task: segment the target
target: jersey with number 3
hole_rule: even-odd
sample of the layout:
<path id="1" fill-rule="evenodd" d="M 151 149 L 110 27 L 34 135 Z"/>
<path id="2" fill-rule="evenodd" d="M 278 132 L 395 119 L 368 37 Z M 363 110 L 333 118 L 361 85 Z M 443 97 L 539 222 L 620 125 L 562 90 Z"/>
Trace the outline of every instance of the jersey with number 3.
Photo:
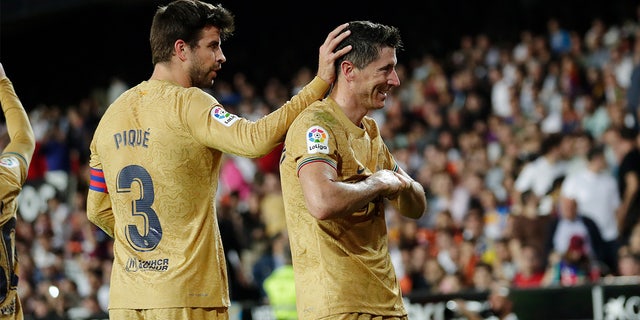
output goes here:
<path id="1" fill-rule="evenodd" d="M 249 121 L 228 112 L 210 95 L 198 88 L 185 88 L 169 82 L 153 80 L 143 82 L 124 93 L 105 112 L 95 132 L 91 145 L 91 178 L 87 204 L 87 213 L 90 220 L 114 238 L 114 257 L 110 285 L 110 309 L 141 309 L 187 307 L 228 307 L 230 303 L 225 259 L 216 216 L 215 198 L 223 152 L 248 157 L 257 157 L 266 154 L 282 141 L 289 125 L 307 105 L 321 98 L 328 87 L 324 81 L 317 77 L 281 108 L 255 122 Z"/>

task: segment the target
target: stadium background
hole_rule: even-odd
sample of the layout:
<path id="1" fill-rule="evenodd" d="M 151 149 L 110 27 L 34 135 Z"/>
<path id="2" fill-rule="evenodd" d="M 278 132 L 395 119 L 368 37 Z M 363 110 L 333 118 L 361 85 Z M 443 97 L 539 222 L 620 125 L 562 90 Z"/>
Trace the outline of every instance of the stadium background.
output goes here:
<path id="1" fill-rule="evenodd" d="M 344 21 L 364 19 L 395 25 L 401 29 L 406 50 L 398 55 L 401 62 L 427 53 L 438 56 L 457 46 L 462 34 L 488 33 L 495 42 L 517 39 L 520 30 L 527 28 L 537 33 L 545 33 L 547 19 L 553 16 L 558 18 L 566 28 L 582 32 L 588 28 L 593 17 L 601 17 L 606 22 L 613 22 L 635 17 L 635 10 L 638 0 L 581 1 L 521 0 L 373 1 L 316 1 L 312 2 L 291 0 L 275 1 L 241 1 L 219 0 L 211 3 L 222 3 L 236 15 L 237 27 L 235 35 L 222 45 L 228 59 L 220 75 L 221 79 L 242 71 L 259 86 L 269 77 L 275 76 L 286 81 L 302 66 L 317 67 L 317 51 L 327 32 Z M 27 109 L 38 103 L 58 104 L 64 106 L 76 102 L 97 86 L 107 86 L 112 76 L 117 75 L 131 85 L 148 78 L 152 70 L 148 40 L 149 27 L 155 9 L 169 0 L 1 0 L 0 5 L 0 60 L 6 67 L 21 95 Z"/>
<path id="2" fill-rule="evenodd" d="M 260 88 L 269 77 L 276 76 L 286 83 L 301 66 L 316 67 L 317 50 L 327 31 L 338 24 L 349 20 L 366 19 L 398 26 L 402 32 L 406 50 L 398 54 L 401 63 L 429 54 L 442 57 L 458 46 L 461 35 L 487 33 L 494 43 L 516 41 L 521 30 L 528 29 L 540 34 L 546 33 L 546 20 L 556 16 L 565 28 L 583 34 L 595 16 L 609 23 L 621 23 L 627 19 L 637 19 L 638 0 L 629 1 L 617 0 L 608 1 L 492 0 L 482 1 L 460 0 L 420 2 L 410 1 L 352 3 L 328 1 L 314 3 L 288 0 L 276 2 L 219 1 L 234 12 L 237 18 L 236 35 L 222 45 L 228 59 L 219 78 L 228 79 L 238 72 L 243 72 Z M 107 87 L 112 76 L 118 76 L 131 85 L 148 78 L 152 69 L 148 44 L 148 31 L 153 13 L 158 6 L 170 1 L 120 0 L 1 0 L 0 5 L 0 60 L 6 68 L 28 110 L 40 103 L 65 107 L 79 101 L 97 87 Z M 533 303 L 519 308 L 535 318 L 544 318 L 539 309 L 544 302 L 563 308 L 568 315 L 575 316 L 575 309 L 566 306 L 589 310 L 582 291 L 578 300 L 564 289 L 551 299 L 547 289 L 540 291 L 539 299 L 533 299 L 529 291 L 522 299 Z M 423 310 L 443 308 L 441 304 L 430 305 L 426 300 L 410 307 Z M 587 300 L 592 291 L 586 291 Z"/>

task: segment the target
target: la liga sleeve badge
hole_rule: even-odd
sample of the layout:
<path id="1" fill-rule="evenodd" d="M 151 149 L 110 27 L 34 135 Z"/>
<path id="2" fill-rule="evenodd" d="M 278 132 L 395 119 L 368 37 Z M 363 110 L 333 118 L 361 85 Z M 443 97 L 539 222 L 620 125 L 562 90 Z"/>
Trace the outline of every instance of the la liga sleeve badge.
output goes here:
<path id="1" fill-rule="evenodd" d="M 210 113 L 213 118 L 224 125 L 228 127 L 232 125 L 232 124 L 240 119 L 237 115 L 232 114 L 228 112 L 221 107 L 219 106 L 214 106 L 216 107 L 212 108 Z"/>
<path id="2" fill-rule="evenodd" d="M 12 156 L 10 157 L 4 157 L 0 158 L 0 165 L 9 168 L 11 168 L 19 166 L 19 160 L 16 158 Z"/>
<path id="3" fill-rule="evenodd" d="M 329 147 L 328 145 L 330 137 L 327 131 L 323 128 L 319 126 L 313 126 L 308 129 L 306 133 L 307 151 L 310 154 L 314 154 L 318 153 L 329 154 Z"/>

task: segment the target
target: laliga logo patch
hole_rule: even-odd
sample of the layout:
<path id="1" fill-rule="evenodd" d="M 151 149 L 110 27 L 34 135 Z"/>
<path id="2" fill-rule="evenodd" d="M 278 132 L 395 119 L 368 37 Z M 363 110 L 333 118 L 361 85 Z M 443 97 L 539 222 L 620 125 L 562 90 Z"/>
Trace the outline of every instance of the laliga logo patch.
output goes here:
<path id="1" fill-rule="evenodd" d="M 14 157 L 8 157 L 4 158 L 0 158 L 0 165 L 6 167 L 11 168 L 19 166 L 19 160 Z"/>
<path id="2" fill-rule="evenodd" d="M 239 119 L 239 117 L 235 115 L 228 112 L 221 107 L 219 106 L 215 106 L 211 111 L 211 116 L 219 122 L 228 127 L 230 126 Z"/>
<path id="3" fill-rule="evenodd" d="M 328 144 L 329 136 L 326 130 L 319 126 L 313 126 L 307 130 L 307 150 L 309 154 L 321 153 L 328 154 L 329 152 Z"/>

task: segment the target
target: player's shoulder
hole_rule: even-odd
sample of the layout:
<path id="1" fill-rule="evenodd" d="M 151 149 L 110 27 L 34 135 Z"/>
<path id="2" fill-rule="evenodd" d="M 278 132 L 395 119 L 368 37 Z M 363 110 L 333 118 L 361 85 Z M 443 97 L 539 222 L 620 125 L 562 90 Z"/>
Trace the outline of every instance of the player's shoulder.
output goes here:
<path id="1" fill-rule="evenodd" d="M 335 118 L 332 114 L 331 108 L 329 108 L 328 104 L 323 101 L 315 101 L 301 112 L 298 117 L 294 121 L 294 123 L 299 124 L 315 123 L 319 122 L 323 123 L 330 119 Z"/>
<path id="2" fill-rule="evenodd" d="M 128 95 L 134 95 L 135 97 L 150 96 L 154 98 L 161 99 L 168 101 L 175 99 L 188 101 L 190 99 L 199 98 L 209 100 L 214 99 L 210 93 L 198 87 L 184 87 L 170 81 L 158 80 L 147 80 L 128 90 Z"/>

